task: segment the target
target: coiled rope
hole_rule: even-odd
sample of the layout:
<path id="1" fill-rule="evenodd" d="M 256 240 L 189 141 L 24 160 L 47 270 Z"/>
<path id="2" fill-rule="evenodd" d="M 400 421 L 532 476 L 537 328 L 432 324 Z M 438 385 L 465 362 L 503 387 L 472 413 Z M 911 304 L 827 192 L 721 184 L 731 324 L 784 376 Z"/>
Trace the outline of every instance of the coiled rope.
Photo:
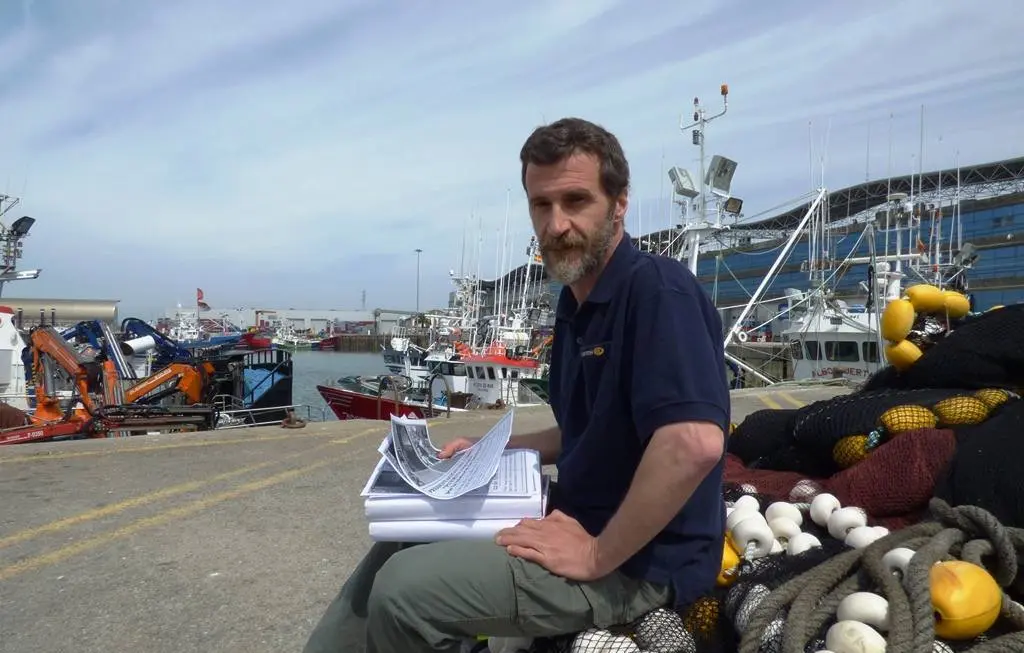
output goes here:
<path id="1" fill-rule="evenodd" d="M 1017 631 L 981 642 L 967 650 L 973 653 L 1020 653 L 1024 648 L 1024 609 L 1006 594 L 1005 589 L 1014 583 L 1024 562 L 1024 529 L 1003 526 L 992 514 L 976 506 L 954 506 L 934 497 L 929 504 L 932 520 L 893 532 L 864 548 L 844 552 L 783 584 L 765 596 L 753 611 L 743 631 L 739 653 L 757 653 L 762 643 L 762 635 L 779 616 L 785 616 L 782 640 L 782 653 L 803 653 L 808 640 L 816 635 L 834 614 L 841 600 L 862 589 L 858 566 L 876 587 L 867 589 L 885 597 L 889 603 L 889 626 L 886 653 L 933 653 L 935 637 L 934 609 L 931 602 L 930 569 L 938 561 L 960 559 L 986 568 L 1003 590 L 1001 617 Z M 888 571 L 882 563 L 882 557 L 891 550 L 901 546 L 916 550 L 903 579 Z"/>

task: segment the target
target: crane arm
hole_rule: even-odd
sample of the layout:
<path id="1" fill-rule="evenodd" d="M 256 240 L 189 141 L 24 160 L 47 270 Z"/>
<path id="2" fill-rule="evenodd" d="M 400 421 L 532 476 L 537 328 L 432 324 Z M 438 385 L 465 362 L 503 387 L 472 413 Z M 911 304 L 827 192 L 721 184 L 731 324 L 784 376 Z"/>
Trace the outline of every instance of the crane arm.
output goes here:
<path id="1" fill-rule="evenodd" d="M 29 336 L 33 354 L 33 371 L 35 378 L 43 381 L 43 396 L 39 396 L 37 388 L 37 398 L 41 404 L 49 405 L 52 409 L 59 401 L 52 394 L 51 381 L 44 365 L 44 356 L 48 356 L 52 360 L 72 378 L 79 398 L 88 413 L 94 414 L 98 408 L 90 393 L 90 371 L 86 365 L 88 361 L 84 360 L 75 352 L 64 338 L 52 326 L 43 326 L 33 330 Z"/>
<path id="2" fill-rule="evenodd" d="M 214 370 L 212 364 L 205 362 L 197 366 L 180 363 L 172 363 L 149 377 L 132 386 L 125 391 L 125 403 L 141 402 L 144 398 L 148 400 L 155 400 L 174 392 L 181 392 L 191 404 L 197 404 L 201 402 L 208 385 L 208 381 Z M 177 382 L 170 390 L 151 398 L 146 398 L 152 391 L 173 380 Z"/>

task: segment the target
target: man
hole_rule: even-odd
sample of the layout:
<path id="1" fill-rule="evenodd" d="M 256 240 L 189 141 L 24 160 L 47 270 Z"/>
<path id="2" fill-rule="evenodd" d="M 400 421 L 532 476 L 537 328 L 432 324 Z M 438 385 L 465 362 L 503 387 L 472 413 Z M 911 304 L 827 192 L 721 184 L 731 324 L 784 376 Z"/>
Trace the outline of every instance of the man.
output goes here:
<path id="1" fill-rule="evenodd" d="M 521 148 L 522 180 L 547 273 L 565 285 L 557 307 L 550 373 L 550 396 L 557 427 L 511 438 L 509 447 L 538 449 L 545 464 L 558 464 L 559 476 L 551 513 L 543 519 L 526 520 L 497 534 L 495 541 L 453 541 L 407 547 L 377 543 L 328 609 L 306 647 L 307 653 L 365 650 L 369 653 L 459 652 L 461 643 L 478 635 L 505 637 L 546 637 L 627 623 L 660 606 L 684 607 L 712 588 L 719 569 L 725 528 L 721 481 L 724 440 L 729 420 L 729 400 L 718 313 L 691 273 L 677 261 L 636 251 L 622 224 L 628 207 L 629 167 L 618 140 L 603 128 L 580 119 L 564 119 L 537 129 Z M 474 444 L 462 438 L 444 447 L 446 457 Z"/>

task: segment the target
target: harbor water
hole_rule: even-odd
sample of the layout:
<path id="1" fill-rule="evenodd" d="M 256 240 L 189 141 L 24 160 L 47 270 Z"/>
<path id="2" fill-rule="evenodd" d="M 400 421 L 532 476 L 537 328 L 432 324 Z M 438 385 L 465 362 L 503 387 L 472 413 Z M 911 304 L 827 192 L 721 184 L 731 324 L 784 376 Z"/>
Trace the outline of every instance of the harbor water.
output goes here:
<path id="1" fill-rule="evenodd" d="M 293 403 L 310 406 L 309 420 L 335 420 L 336 418 L 316 389 L 317 384 L 324 384 L 342 377 L 352 375 L 375 375 L 387 373 L 383 358 L 380 353 L 358 353 L 323 351 L 296 351 L 292 355 L 294 373 L 293 392 Z M 299 416 L 306 418 L 304 410 L 299 412 Z"/>

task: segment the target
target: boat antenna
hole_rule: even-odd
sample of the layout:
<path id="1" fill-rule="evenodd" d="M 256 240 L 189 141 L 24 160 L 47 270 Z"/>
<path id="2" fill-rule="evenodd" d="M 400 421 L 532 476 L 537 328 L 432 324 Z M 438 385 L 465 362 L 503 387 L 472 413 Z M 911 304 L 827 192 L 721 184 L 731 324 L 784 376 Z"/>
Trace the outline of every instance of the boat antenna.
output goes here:
<path id="1" fill-rule="evenodd" d="M 729 185 L 737 163 L 721 157 L 716 157 L 712 162 L 712 171 L 708 172 L 705 157 L 705 133 L 707 124 L 727 114 L 729 89 L 727 84 L 721 84 L 720 91 L 723 102 L 722 110 L 711 116 L 696 96 L 693 101 L 692 123 L 687 124 L 685 114 L 680 119 L 680 131 L 691 130 L 692 144 L 699 148 L 700 178 L 694 184 L 689 178 L 689 174 L 676 168 L 669 170 L 669 175 L 675 187 L 675 192 L 688 200 L 696 199 L 697 207 L 696 220 L 688 219 L 683 231 L 683 248 L 678 258 L 687 257 L 689 270 L 696 275 L 698 258 L 702 237 L 705 233 L 709 234 L 721 230 L 721 216 L 718 210 L 713 225 L 707 218 L 707 186 L 721 190 Z M 686 202 L 680 202 L 680 206 L 686 206 Z M 713 176 L 715 184 L 708 178 Z"/>
<path id="2" fill-rule="evenodd" d="M 700 179 L 700 192 L 698 196 L 698 213 L 699 219 L 703 220 L 705 216 L 706 202 L 705 188 L 706 184 L 705 155 L 705 131 L 708 123 L 725 115 L 728 109 L 728 84 L 721 84 L 720 91 L 723 101 L 723 108 L 719 113 L 708 116 L 707 111 L 701 103 L 699 97 L 695 97 L 693 103 L 694 107 L 693 122 L 689 124 L 684 124 L 685 116 L 680 117 L 680 131 L 691 129 L 692 143 L 699 147 Z"/>
<path id="3" fill-rule="evenodd" d="M 0 295 L 6 283 L 10 281 L 29 280 L 38 278 L 41 269 L 17 270 L 18 261 L 23 256 L 23 241 L 28 235 L 35 222 L 35 218 L 25 215 L 16 220 L 8 226 L 5 222 L 0 222 Z M 0 193 L 0 219 L 21 203 L 19 198 Z"/>

